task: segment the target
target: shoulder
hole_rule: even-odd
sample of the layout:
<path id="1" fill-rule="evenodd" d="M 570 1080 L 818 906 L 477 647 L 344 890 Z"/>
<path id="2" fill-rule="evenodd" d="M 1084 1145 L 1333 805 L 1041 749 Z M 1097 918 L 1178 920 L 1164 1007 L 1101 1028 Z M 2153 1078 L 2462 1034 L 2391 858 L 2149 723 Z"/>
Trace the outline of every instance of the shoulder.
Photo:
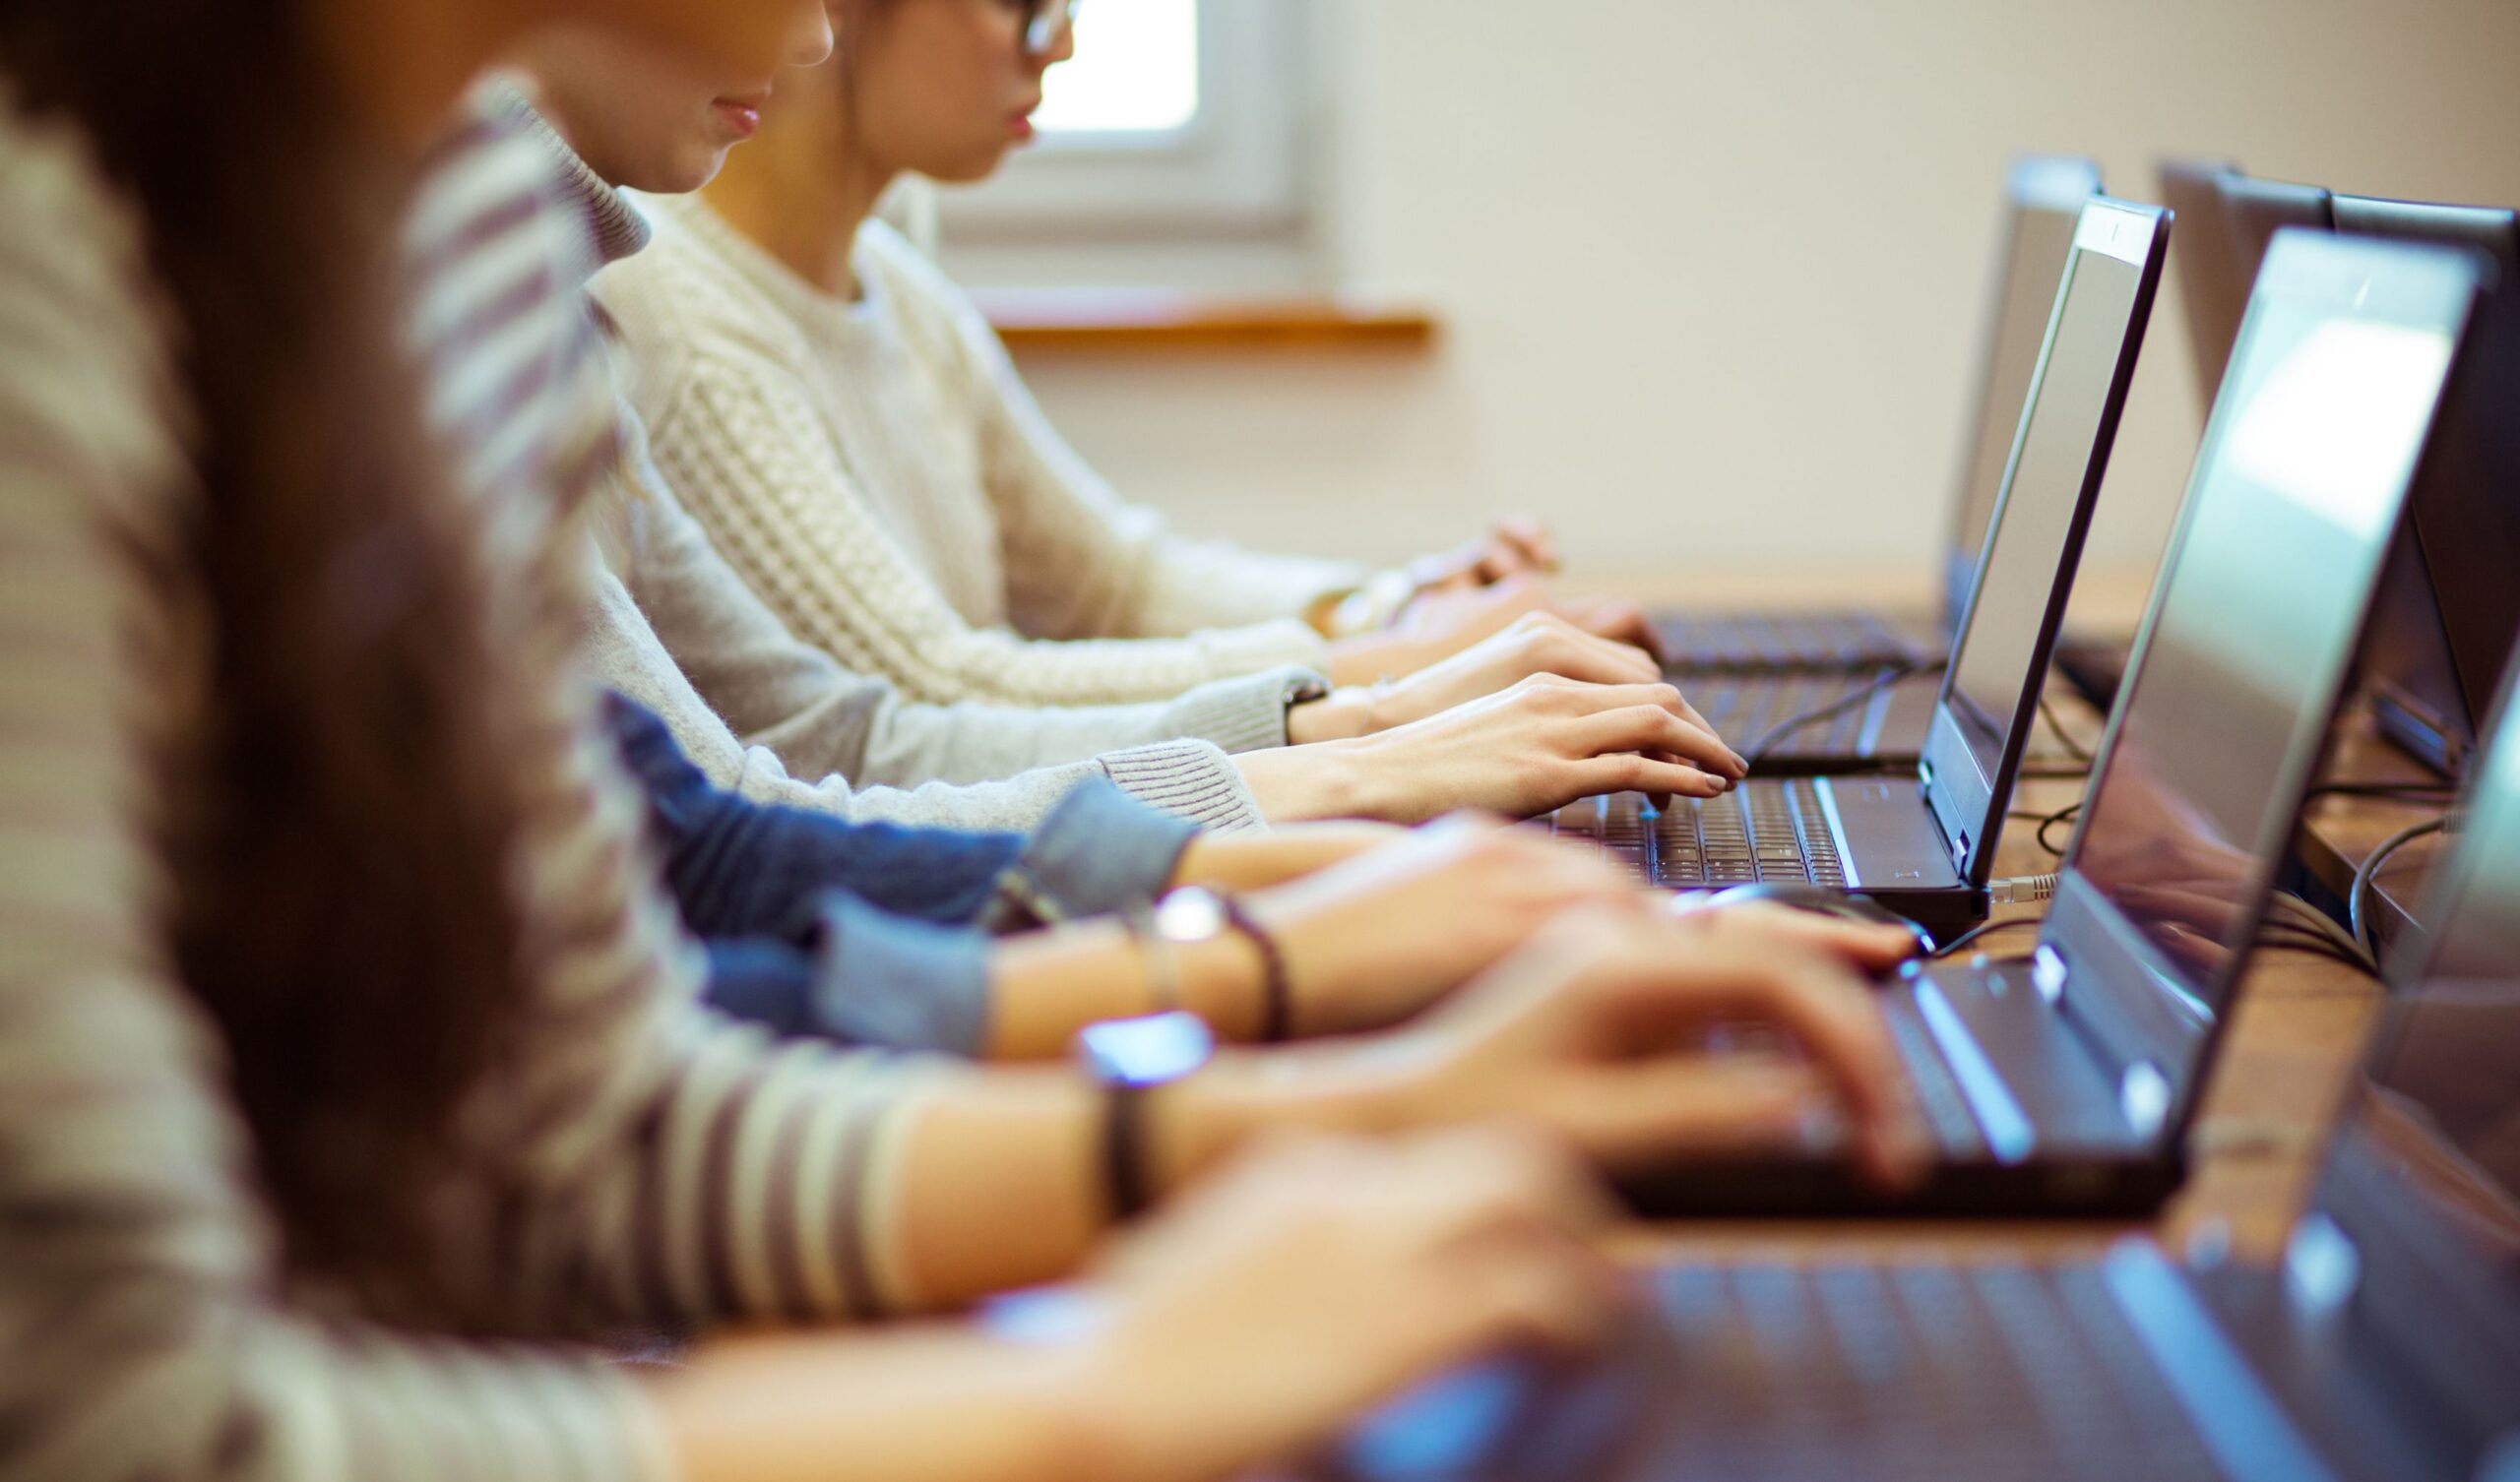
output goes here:
<path id="1" fill-rule="evenodd" d="M 929 361 L 951 361 L 967 373 L 990 376 L 1003 348 L 976 300 L 947 275 L 941 266 L 890 223 L 871 216 L 860 228 L 855 248 L 855 266 L 871 291 L 882 293 L 903 334 Z"/>
<path id="2" fill-rule="evenodd" d="M 595 279 L 594 291 L 630 355 L 640 406 L 654 419 L 680 401 L 695 384 L 732 366 L 773 366 L 799 373 L 812 354 L 802 332 L 729 261 L 705 222 L 696 218 L 697 203 L 641 198 L 638 203 L 654 224 L 653 239 L 644 251 L 608 268 Z"/>
<path id="3" fill-rule="evenodd" d="M 107 495 L 172 488 L 181 469 L 182 401 L 173 363 L 173 317 L 148 265 L 140 220 L 103 177 L 81 131 L 65 121 L 30 115 L 0 79 L 0 463 L 41 462 L 33 487 L 81 488 Z M 27 512 L 15 493 L 3 503 Z"/>

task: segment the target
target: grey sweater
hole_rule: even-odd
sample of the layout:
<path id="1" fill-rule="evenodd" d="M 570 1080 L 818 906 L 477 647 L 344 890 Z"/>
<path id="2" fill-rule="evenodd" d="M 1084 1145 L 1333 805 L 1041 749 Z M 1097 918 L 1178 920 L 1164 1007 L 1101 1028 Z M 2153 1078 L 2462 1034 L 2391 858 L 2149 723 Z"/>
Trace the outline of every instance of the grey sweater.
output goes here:
<path id="1" fill-rule="evenodd" d="M 1327 689 L 1314 672 L 1295 666 L 1203 685 L 1168 703 L 1040 710 L 974 704 L 927 705 L 908 701 L 887 681 L 850 671 L 827 652 L 797 639 L 719 554 L 650 461 L 636 407 L 619 400 L 627 453 L 602 517 L 587 650 L 601 680 L 663 716 L 677 742 L 713 781 L 756 800 L 816 809 L 848 818 L 976 829 L 1028 830 L 1081 780 L 1102 774 L 1139 799 L 1214 829 L 1261 828 L 1266 821 L 1227 753 L 1284 745 L 1290 705 Z M 639 216 L 518 97 L 512 103 L 598 232 L 600 258 L 613 262 L 642 250 L 649 235 Z"/>

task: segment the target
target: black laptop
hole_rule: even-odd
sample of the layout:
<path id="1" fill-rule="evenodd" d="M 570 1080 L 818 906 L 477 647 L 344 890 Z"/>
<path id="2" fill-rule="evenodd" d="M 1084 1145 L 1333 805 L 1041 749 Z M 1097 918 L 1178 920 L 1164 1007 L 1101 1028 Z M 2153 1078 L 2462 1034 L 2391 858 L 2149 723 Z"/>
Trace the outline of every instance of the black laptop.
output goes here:
<path id="1" fill-rule="evenodd" d="M 2337 194 L 2330 203 L 2339 233 L 2453 245 L 2478 252 L 2495 288 L 2470 340 L 2466 370 L 2443 410 L 2434 452 L 2411 496 L 2409 522 L 2391 566 L 2364 669 L 2364 688 L 2381 732 L 2411 756 L 2447 776 L 2458 776 L 2520 629 L 2520 430 L 2511 414 L 2520 381 L 2520 217 L 2508 210 L 2413 203 Z"/>
<path id="2" fill-rule="evenodd" d="M 2433 251 L 2288 232 L 2261 277 L 2152 599 L 2125 692 L 2104 738 L 2090 796 L 2030 957 L 1916 963 L 1891 984 L 1883 1002 L 1942 1154 L 1935 1177 L 1918 1194 L 1885 1199 L 1825 1160 L 1764 1162 L 1637 1185 L 1638 1204 L 1656 1212 L 1853 1210 L 2043 1214 L 2137 1212 L 2155 1207 L 2182 1179 L 2184 1127 L 2247 951 L 2274 910 L 2298 933 L 2314 924 L 2307 907 L 2272 889 L 2341 703 L 2388 551 L 2475 296 L 2476 272 L 2465 259 Z"/>
<path id="3" fill-rule="evenodd" d="M 1953 662 L 1940 682 L 1923 759 L 1907 775 L 1758 778 L 1705 803 L 1680 798 L 1657 815 L 1634 793 L 1585 801 L 1557 813 L 1558 833 L 1596 834 L 1658 884 L 1686 889 L 1783 881 L 1841 889 L 1874 898 L 1946 940 L 1984 917 L 1994 844 L 2033 724 L 2049 652 L 2071 587 L 2158 284 L 2171 222 L 2162 211 L 2095 198 L 2085 203 L 2004 472 L 1983 561 L 1977 568 Z"/>
<path id="4" fill-rule="evenodd" d="M 1576 1371 L 1498 1361 L 1428 1386 L 1358 1429 L 1317 1474 L 1378 1482 L 1583 1478 L 1742 1482 L 1928 1478 L 1962 1482 L 2509 1482 L 2520 1477 L 2520 724 L 2506 718 L 2473 775 L 2467 822 L 2427 895 L 2421 948 L 2409 954 L 2333 1131 L 2321 1177 L 2274 1266 L 2234 1261 L 2210 1226 L 2175 1253 L 2130 1238 L 2097 1259 L 2038 1265 L 1996 1248 L 1966 1260 L 1885 1257 L 1668 1266 L 1652 1275 L 1652 1303 L 1607 1360 Z"/>
<path id="5" fill-rule="evenodd" d="M 1850 705 L 1778 738 L 1766 762 L 1769 772 L 1912 765 L 1920 754 L 1935 689 L 1933 670 L 1961 617 L 2005 471 L 2082 204 L 2102 190 L 2097 168 L 2086 159 L 2031 155 L 2015 162 L 2008 174 L 1998 272 L 1938 587 L 1942 599 L 1937 633 L 1922 641 L 1883 614 L 1858 611 L 1666 613 L 1657 618 L 1672 675 L 1714 726 L 1735 743 L 1861 694 L 1877 703 Z"/>

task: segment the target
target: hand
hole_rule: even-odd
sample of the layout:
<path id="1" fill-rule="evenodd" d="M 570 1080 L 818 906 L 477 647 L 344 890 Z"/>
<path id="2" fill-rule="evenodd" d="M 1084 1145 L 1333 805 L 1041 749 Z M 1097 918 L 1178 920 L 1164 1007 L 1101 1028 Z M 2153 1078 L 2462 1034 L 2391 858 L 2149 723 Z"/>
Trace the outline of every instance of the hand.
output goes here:
<path id="1" fill-rule="evenodd" d="M 1294 710 L 1289 720 L 1290 738 L 1297 744 L 1372 733 L 1429 717 L 1538 675 L 1598 684 L 1653 685 L 1662 682 L 1661 664 L 1642 649 L 1592 634 L 1552 612 L 1530 612 L 1469 648 L 1407 677 L 1367 688 L 1349 688 Z M 1701 716 L 1690 707 L 1687 718 L 1713 735 Z"/>
<path id="2" fill-rule="evenodd" d="M 1490 585 L 1519 574 L 1543 575 L 1555 572 L 1561 563 L 1554 535 L 1544 522 L 1525 516 L 1508 516 L 1492 522 L 1487 532 L 1450 551 L 1413 561 L 1406 571 L 1420 591 Z"/>
<path id="3" fill-rule="evenodd" d="M 1660 659 L 1659 638 L 1640 610 L 1628 604 L 1595 600 L 1555 601 L 1536 579 L 1517 575 L 1484 587 L 1442 588 L 1416 596 L 1385 633 L 1342 641 L 1332 646 L 1330 668 L 1333 679 L 1343 686 L 1366 684 L 1415 673 L 1480 643 L 1529 613 L 1551 612 L 1583 631 L 1635 647 Z"/>
<path id="4" fill-rule="evenodd" d="M 1903 926 L 1842 919 L 1763 900 L 1714 907 L 1681 908 L 1676 918 L 1708 940 L 1745 946 L 1753 950 L 1782 945 L 1792 950 L 1828 957 L 1862 974 L 1884 974 L 1922 954 L 1922 945 L 1914 932 Z"/>
<path id="5" fill-rule="evenodd" d="M 1574 912 L 1408 1028 L 1369 1040 L 1224 1057 L 1158 1100 L 1160 1165 L 1171 1182 L 1264 1118 L 1300 1117 L 1314 1125 L 1403 1129 L 1514 1118 L 1554 1134 L 1611 1172 L 1651 1170 L 1712 1157 L 1803 1151 L 1814 1131 L 1843 1124 L 1860 1169 L 1883 1184 L 1901 1186 L 1921 1173 L 1927 1144 L 1907 1079 L 1872 992 L 1844 963 L 1742 933 L 1721 936 L 1661 913 L 1639 916 Z M 1711 1031 L 1747 1022 L 1774 1025 L 1798 1047 L 1799 1056 L 1709 1052 Z M 1308 1085 L 1310 1101 L 1273 1102 L 1253 1087 Z"/>
<path id="6" fill-rule="evenodd" d="M 1660 908 L 1661 899 L 1595 856 L 1536 834 L 1480 820 L 1458 819 L 1435 825 L 1333 869 L 1256 896 L 1247 903 L 1282 951 L 1293 999 L 1293 1029 L 1303 1037 L 1352 1033 L 1399 1022 L 1517 948 L 1550 920 L 1579 905 L 1636 914 Z"/>
<path id="7" fill-rule="evenodd" d="M 1245 754 L 1235 761 L 1266 816 L 1277 822 L 1360 817 L 1412 824 L 1468 808 L 1520 818 L 1546 812 L 1579 798 L 1625 790 L 1710 798 L 1747 774 L 1747 763 L 1708 732 L 1676 690 L 1665 685 L 1584 685 L 1542 676 L 1414 724 L 1360 738 Z"/>
<path id="8" fill-rule="evenodd" d="M 1623 1301 L 1617 1275 L 1583 1239 L 1609 1214 L 1600 1191 L 1563 1152 L 1529 1135 L 1490 1129 L 1418 1136 L 1383 1143 L 1314 1139 L 1264 1148 L 1178 1202 L 1116 1252 L 1093 1276 L 1108 1320 L 1095 1335 L 1078 1389 L 1100 1417 L 1089 1429 L 1116 1441 L 1098 1455 L 1097 1475 L 1120 1480 L 1228 1475 L 1305 1447 L 1427 1376 L 1507 1347 L 1584 1348 L 1600 1340 Z"/>

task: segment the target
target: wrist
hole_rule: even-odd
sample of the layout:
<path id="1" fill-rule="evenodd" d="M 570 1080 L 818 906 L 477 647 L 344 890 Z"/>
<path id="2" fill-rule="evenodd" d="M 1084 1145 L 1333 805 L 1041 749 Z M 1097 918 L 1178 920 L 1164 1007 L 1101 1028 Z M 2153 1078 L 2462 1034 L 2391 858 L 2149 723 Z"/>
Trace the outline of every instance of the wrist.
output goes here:
<path id="1" fill-rule="evenodd" d="M 1373 1135 L 1406 1125 L 1410 1088 L 1418 1075 L 1408 1056 L 1392 1053 L 1396 1040 L 1369 1049 L 1351 1045 L 1225 1051 L 1193 1075 L 1156 1091 L 1150 1101 L 1145 1142 L 1149 1183 L 1160 1196 L 1184 1187 L 1263 1132 Z"/>
<path id="2" fill-rule="evenodd" d="M 1246 753 L 1232 759 L 1265 818 L 1274 825 L 1336 819 L 1379 816 L 1372 781 L 1373 769 L 1361 766 L 1357 748 L 1371 743 L 1361 738 L 1303 747 Z"/>
<path id="3" fill-rule="evenodd" d="M 1299 746 L 1334 740 L 1352 739 L 1368 733 L 1373 727 L 1373 692 L 1354 686 L 1343 686 L 1324 698 L 1299 703 L 1289 709 L 1287 730 L 1290 744 Z"/>

